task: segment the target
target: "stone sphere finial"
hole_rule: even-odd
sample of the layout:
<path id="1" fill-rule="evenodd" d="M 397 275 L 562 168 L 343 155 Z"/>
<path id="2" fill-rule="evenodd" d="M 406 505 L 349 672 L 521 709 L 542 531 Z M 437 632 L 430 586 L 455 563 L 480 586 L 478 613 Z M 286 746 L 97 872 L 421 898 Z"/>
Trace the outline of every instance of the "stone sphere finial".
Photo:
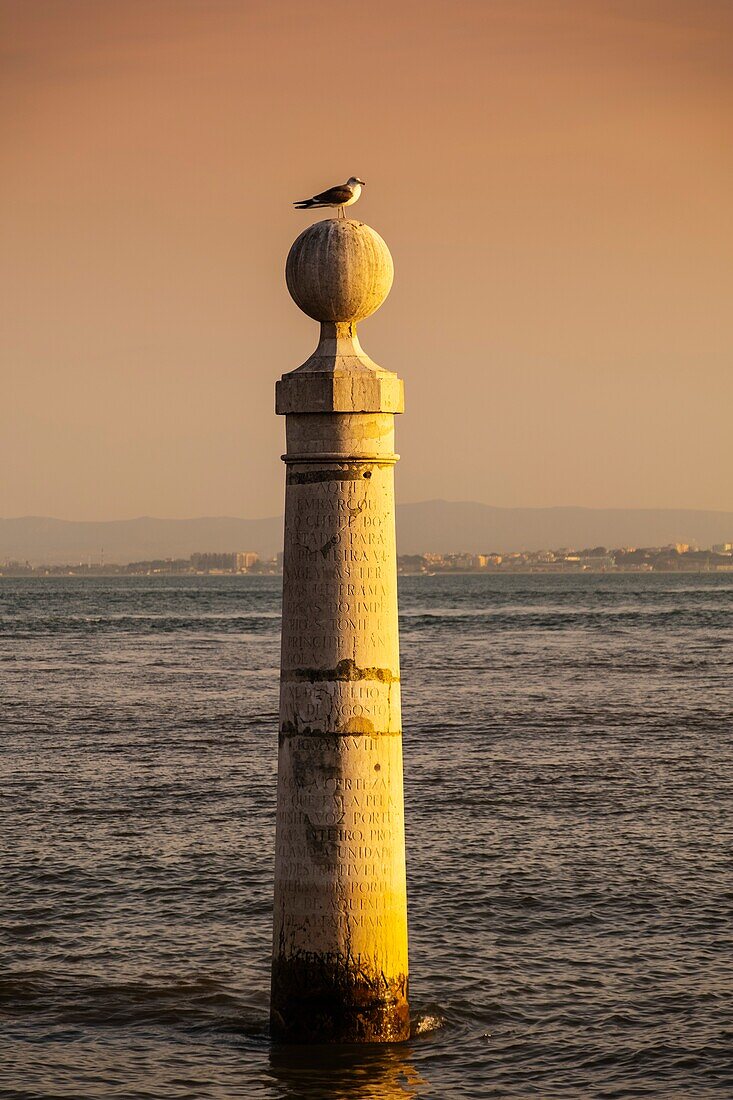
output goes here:
<path id="1" fill-rule="evenodd" d="M 286 264 L 286 280 L 289 292 L 300 309 L 315 320 L 322 322 L 357 322 L 373 314 L 385 300 L 392 286 L 394 271 L 392 258 L 386 243 L 373 229 L 362 223 L 345 219 L 332 218 L 316 222 L 301 233 L 291 247 Z"/>

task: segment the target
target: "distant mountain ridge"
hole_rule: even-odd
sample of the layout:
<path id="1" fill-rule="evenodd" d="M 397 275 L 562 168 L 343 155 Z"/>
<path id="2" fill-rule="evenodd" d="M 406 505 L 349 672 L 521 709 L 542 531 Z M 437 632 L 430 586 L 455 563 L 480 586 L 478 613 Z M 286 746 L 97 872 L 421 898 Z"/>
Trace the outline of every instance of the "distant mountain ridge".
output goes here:
<path id="1" fill-rule="evenodd" d="M 539 550 L 544 548 L 608 546 L 655 546 L 678 542 L 695 542 L 704 547 L 733 539 L 733 512 L 660 509 L 504 508 L 471 502 L 434 500 L 397 505 L 398 551 L 403 554 Z M 189 519 L 163 519 L 144 517 L 128 520 L 96 521 L 71 521 L 42 517 L 0 518 L 0 563 L 10 560 L 28 561 L 32 564 L 62 564 L 83 561 L 118 563 L 159 558 L 186 558 L 199 551 L 253 550 L 266 558 L 282 549 L 282 516 L 251 520 L 232 517 L 204 517 Z"/>

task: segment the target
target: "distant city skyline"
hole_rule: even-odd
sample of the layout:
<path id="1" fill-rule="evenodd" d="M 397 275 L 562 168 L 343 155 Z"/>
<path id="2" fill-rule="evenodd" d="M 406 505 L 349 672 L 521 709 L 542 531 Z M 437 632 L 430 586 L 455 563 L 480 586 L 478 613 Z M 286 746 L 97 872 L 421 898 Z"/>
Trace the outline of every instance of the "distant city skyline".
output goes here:
<path id="1" fill-rule="evenodd" d="M 84 0 L 0 0 L 4 54 L 0 83 L 4 131 L 0 177 L 3 402 L 0 414 L 0 515 L 107 521 L 138 516 L 278 515 L 282 508 L 282 426 L 273 413 L 274 382 L 312 353 L 318 330 L 289 300 L 282 272 L 290 242 L 317 214 L 292 211 L 292 201 L 354 174 L 367 182 L 353 216 L 377 228 L 395 256 L 395 288 L 378 314 L 359 328 L 363 347 L 377 362 L 405 377 L 407 413 L 397 421 L 397 500 L 474 500 L 505 507 L 683 508 L 733 510 L 730 421 L 733 398 L 732 226 L 733 5 L 717 0 L 493 0 L 373 0 L 335 15 L 333 7 L 215 0 L 127 0 L 123 5 Z"/>
<path id="2" fill-rule="evenodd" d="M 631 547 L 609 548 L 603 546 L 547 549 L 531 552 L 441 554 L 428 552 L 397 556 L 398 573 L 405 575 L 447 573 L 567 572 L 580 571 L 597 573 L 626 572 L 733 572 L 733 543 L 727 542 L 707 547 L 673 544 L 662 547 Z M 188 558 L 158 558 L 117 564 L 100 561 L 68 562 L 58 565 L 48 563 L 34 566 L 22 561 L 0 562 L 0 576 L 128 575 L 262 575 L 283 574 L 283 553 L 263 559 L 256 552 L 231 550 L 227 552 L 206 551 L 193 553 Z"/>

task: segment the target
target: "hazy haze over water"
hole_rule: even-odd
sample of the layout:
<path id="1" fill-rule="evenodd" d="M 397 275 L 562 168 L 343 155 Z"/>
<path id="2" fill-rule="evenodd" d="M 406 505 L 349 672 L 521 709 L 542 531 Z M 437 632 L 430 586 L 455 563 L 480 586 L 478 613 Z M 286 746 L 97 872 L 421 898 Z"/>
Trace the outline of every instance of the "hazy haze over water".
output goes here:
<path id="1" fill-rule="evenodd" d="M 729 825 L 733 794 L 731 699 L 733 586 L 730 576 L 408 577 L 400 581 L 414 1039 L 393 1050 L 272 1050 L 266 1033 L 273 863 L 280 579 L 244 577 L 0 580 L 0 781 L 0 921 L 4 929 L 0 1094 L 6 1098 L 89 1100 L 315 1100 L 485 1097 L 602 1100 L 640 1096 L 684 1100 L 731 1096 L 731 926 L 733 886 Z"/>

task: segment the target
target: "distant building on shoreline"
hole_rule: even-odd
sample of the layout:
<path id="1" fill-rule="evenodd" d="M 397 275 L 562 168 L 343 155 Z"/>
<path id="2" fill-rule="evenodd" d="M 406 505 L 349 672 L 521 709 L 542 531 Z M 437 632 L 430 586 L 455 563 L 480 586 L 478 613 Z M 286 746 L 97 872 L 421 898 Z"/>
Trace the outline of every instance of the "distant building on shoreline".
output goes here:
<path id="1" fill-rule="evenodd" d="M 209 552 L 192 554 L 190 558 L 191 567 L 195 572 L 210 573 L 246 573 L 251 571 L 260 561 L 259 555 L 253 551 L 238 551 L 240 552 L 216 553 Z"/>
<path id="2" fill-rule="evenodd" d="M 242 573 L 250 571 L 260 560 L 259 555 L 255 552 L 249 550 L 244 552 L 237 552 L 235 556 L 236 560 L 235 565 L 236 572 Z"/>

